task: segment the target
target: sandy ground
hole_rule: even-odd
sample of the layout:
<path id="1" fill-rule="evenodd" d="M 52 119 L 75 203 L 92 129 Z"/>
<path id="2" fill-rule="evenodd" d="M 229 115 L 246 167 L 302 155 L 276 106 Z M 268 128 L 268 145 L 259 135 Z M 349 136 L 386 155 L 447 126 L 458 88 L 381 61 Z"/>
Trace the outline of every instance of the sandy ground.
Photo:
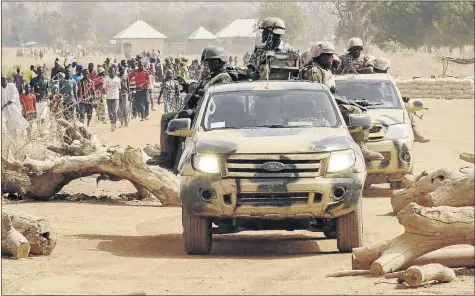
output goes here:
<path id="1" fill-rule="evenodd" d="M 183 248 L 180 208 L 164 208 L 149 206 L 62 202 L 3 204 L 4 207 L 15 207 L 34 214 L 48 217 L 58 233 L 58 244 L 50 257 L 36 257 L 18 261 L 2 258 L 2 289 L 4 294 L 130 294 L 143 291 L 148 294 L 364 294 L 460 294 L 473 295 L 474 287 L 473 269 L 468 275 L 460 276 L 452 283 L 427 286 L 416 289 L 409 289 L 383 278 L 359 277 L 325 278 L 326 274 L 344 269 L 351 269 L 351 254 L 338 254 L 335 240 L 325 239 L 323 235 L 303 231 L 289 232 L 252 232 L 215 237 L 212 254 L 204 257 L 186 255 Z M 458 169 L 467 164 L 457 158 L 460 152 L 474 152 L 474 101 L 456 101 L 426 100 L 425 104 L 430 110 L 423 112 L 424 120 L 418 120 L 421 129 L 433 142 L 425 144 L 415 143 L 416 174 L 423 170 L 430 171 L 443 167 Z M 392 238 L 404 231 L 395 218 L 387 214 L 391 211 L 388 186 L 383 186 L 366 191 L 363 202 L 365 235 L 365 244 Z M 108 125 L 97 124 L 92 128 L 107 145 L 121 145 L 132 144 L 139 147 L 159 142 L 159 111 L 153 111 L 149 122 L 133 121 L 128 128 L 110 132 Z M 64 190 L 69 193 L 86 193 L 92 195 L 116 195 L 135 191 L 129 182 L 101 182 L 97 188 L 93 178 L 84 178 L 68 185 Z"/>

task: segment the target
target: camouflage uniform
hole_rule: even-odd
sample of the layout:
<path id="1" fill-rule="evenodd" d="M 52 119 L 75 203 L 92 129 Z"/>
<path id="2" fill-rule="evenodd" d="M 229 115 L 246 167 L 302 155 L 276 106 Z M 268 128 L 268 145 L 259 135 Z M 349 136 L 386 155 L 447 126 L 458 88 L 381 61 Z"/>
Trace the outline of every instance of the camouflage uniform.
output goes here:
<path id="1" fill-rule="evenodd" d="M 341 63 L 338 72 L 343 74 L 348 73 L 354 73 L 354 70 L 357 70 L 361 68 L 373 67 L 373 63 L 374 57 L 361 53 L 359 54 L 358 58 L 351 57 L 350 51 L 354 48 L 363 48 L 363 43 L 361 39 L 356 37 L 352 38 L 348 41 L 348 52 L 340 57 Z"/>
<path id="2" fill-rule="evenodd" d="M 383 57 L 375 57 L 373 60 L 373 68 L 375 73 L 387 73 L 390 67 L 390 62 L 387 58 Z M 424 143 L 430 142 L 430 139 L 425 138 L 415 125 L 414 116 L 413 114 L 409 114 L 409 115 L 411 122 L 412 130 L 413 128 L 414 140 L 415 142 Z"/>
<path id="3" fill-rule="evenodd" d="M 368 140 L 369 135 L 368 131 L 362 130 L 360 127 L 356 128 L 349 126 L 349 114 L 363 114 L 362 110 L 356 106 L 344 104 L 337 104 L 349 129 L 350 134 L 355 142 L 359 145 L 364 157 L 368 161 L 385 159 L 380 153 L 372 151 L 367 147 L 365 142 Z M 335 89 L 335 81 L 332 72 L 314 61 L 313 66 L 312 64 L 307 72 L 307 79 L 310 81 L 326 85 L 329 89 Z M 328 42 L 321 42 L 313 45 L 310 52 L 313 59 L 318 58 L 322 53 L 333 54 L 334 52 L 334 46 Z"/>
<path id="4" fill-rule="evenodd" d="M 161 154 L 146 162 L 150 165 L 159 165 L 169 169 L 173 169 L 175 165 L 175 161 L 178 155 L 180 142 L 180 138 L 168 135 L 166 132 L 169 122 L 182 112 L 170 112 L 162 115 L 161 124 Z M 205 61 L 211 59 L 219 59 L 224 63 L 222 68 L 212 72 L 205 79 L 198 82 L 198 85 L 204 85 L 201 93 L 205 93 L 211 86 L 226 83 L 232 83 L 233 81 L 231 77 L 226 71 L 224 66 L 227 61 L 227 55 L 223 48 L 215 47 L 211 47 L 204 50 L 202 59 Z M 194 117 L 194 109 L 198 107 L 202 97 L 200 97 L 197 103 L 189 98 L 182 110 L 183 113 L 187 113 L 189 117 Z"/>
<path id="5" fill-rule="evenodd" d="M 282 41 L 280 37 L 276 40 L 279 40 L 278 44 L 273 44 L 270 47 L 267 41 L 262 41 L 266 43 L 260 47 L 256 45 L 254 50 L 249 59 L 248 64 L 248 69 L 250 69 L 248 73 L 249 78 L 253 79 L 257 79 L 260 77 L 262 77 L 265 72 L 263 65 L 263 54 L 267 51 L 271 51 L 283 53 L 288 54 L 292 54 L 298 57 L 298 51 L 289 45 Z M 260 25 L 259 28 L 267 32 L 272 35 L 267 36 L 273 40 L 277 37 L 286 34 L 285 33 L 285 24 L 283 20 L 279 18 L 273 17 L 269 17 L 264 19 Z"/>

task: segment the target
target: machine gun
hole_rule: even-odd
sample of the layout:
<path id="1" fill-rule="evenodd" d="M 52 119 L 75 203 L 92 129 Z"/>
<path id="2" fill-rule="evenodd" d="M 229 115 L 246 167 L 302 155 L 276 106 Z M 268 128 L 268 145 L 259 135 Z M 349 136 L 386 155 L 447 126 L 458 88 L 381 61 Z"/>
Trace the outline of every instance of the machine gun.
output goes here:
<path id="1" fill-rule="evenodd" d="M 347 97 L 339 95 L 334 95 L 337 104 L 345 104 L 354 106 L 359 108 L 363 111 L 365 112 L 369 109 L 365 107 L 379 105 L 383 105 L 383 103 L 379 101 L 375 102 L 366 100 L 367 99 L 348 99 Z"/>

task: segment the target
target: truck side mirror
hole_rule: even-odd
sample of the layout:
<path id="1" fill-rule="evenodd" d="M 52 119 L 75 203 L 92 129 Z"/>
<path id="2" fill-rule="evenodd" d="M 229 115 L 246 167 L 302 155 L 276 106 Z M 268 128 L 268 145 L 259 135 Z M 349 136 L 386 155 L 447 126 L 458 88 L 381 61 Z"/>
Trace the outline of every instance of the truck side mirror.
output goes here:
<path id="1" fill-rule="evenodd" d="M 362 127 L 363 130 L 369 130 L 372 126 L 372 124 L 370 116 L 365 114 L 350 114 L 349 117 L 349 126 L 354 127 Z"/>
<path id="2" fill-rule="evenodd" d="M 189 118 L 182 118 L 178 119 L 174 119 L 169 122 L 166 133 L 169 135 L 173 136 L 184 137 L 189 137 L 192 135 L 191 124 L 191 119 Z"/>

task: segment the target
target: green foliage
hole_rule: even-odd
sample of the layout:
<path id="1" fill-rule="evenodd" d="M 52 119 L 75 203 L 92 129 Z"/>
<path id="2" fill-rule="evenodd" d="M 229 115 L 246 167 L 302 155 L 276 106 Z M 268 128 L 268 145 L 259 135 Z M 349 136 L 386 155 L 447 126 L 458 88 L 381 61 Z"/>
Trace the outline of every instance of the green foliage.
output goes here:
<path id="1" fill-rule="evenodd" d="M 376 43 L 382 43 L 386 41 L 396 41 L 401 43 L 410 48 L 417 48 L 426 44 L 434 47 L 449 46 L 457 46 L 473 44 L 474 37 L 474 25 L 473 2 L 406 2 L 392 1 L 390 2 L 373 2 L 369 11 L 369 17 L 374 28 L 374 34 L 373 38 Z"/>
<path id="2" fill-rule="evenodd" d="M 290 42 L 292 42 L 300 38 L 304 33 L 306 23 L 306 19 L 304 14 L 300 7 L 296 3 L 290 2 L 261 2 L 258 12 L 257 16 L 260 21 L 267 17 L 271 17 L 271 16 L 280 18 L 284 21 L 286 26 L 285 39 Z"/>

